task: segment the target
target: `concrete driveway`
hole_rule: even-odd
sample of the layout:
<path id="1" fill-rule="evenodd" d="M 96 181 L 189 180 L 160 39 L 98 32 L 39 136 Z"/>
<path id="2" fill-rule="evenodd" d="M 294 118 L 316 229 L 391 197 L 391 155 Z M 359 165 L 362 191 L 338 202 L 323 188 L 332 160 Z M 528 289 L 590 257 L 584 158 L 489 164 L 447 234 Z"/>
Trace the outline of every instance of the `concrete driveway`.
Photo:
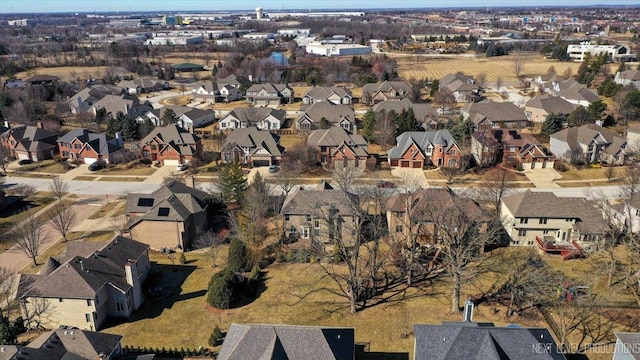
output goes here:
<path id="1" fill-rule="evenodd" d="M 422 168 L 418 169 L 408 168 L 391 168 L 391 175 L 402 180 L 406 188 L 410 189 L 419 188 L 417 187 L 426 188 L 431 187 L 425 176 Z"/>
<path id="2" fill-rule="evenodd" d="M 540 169 L 528 170 L 524 171 L 525 176 L 533 183 L 536 188 L 548 189 L 553 188 L 559 188 L 560 186 L 553 181 L 561 178 L 560 174 L 552 168 L 546 168 L 544 169 Z"/>

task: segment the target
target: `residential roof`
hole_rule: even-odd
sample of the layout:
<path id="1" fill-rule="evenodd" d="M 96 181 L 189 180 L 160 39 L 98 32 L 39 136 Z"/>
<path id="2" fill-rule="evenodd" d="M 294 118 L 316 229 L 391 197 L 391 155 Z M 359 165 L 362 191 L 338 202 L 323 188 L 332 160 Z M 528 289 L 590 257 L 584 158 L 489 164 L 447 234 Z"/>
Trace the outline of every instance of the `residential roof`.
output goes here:
<path id="1" fill-rule="evenodd" d="M 463 360 L 472 359 L 495 360 L 518 360 L 522 359 L 535 360 L 564 360 L 565 357 L 548 330 L 543 328 L 496 327 L 491 324 L 465 323 L 444 323 L 440 325 L 422 325 L 414 324 L 415 344 L 414 360 Z M 538 347 L 542 351 L 535 351 Z"/>
<path id="2" fill-rule="evenodd" d="M 350 90 L 344 87 L 334 86 L 330 87 L 319 86 L 317 87 L 313 87 L 303 96 L 312 98 L 316 100 L 320 99 L 321 100 L 327 99 L 334 94 L 341 98 L 346 97 L 352 97 L 352 94 Z"/>
<path id="3" fill-rule="evenodd" d="M 199 137 L 182 128 L 176 124 L 172 124 L 162 127 L 157 127 L 143 139 L 141 141 L 142 144 L 148 144 L 155 140 L 162 144 L 170 146 L 183 155 L 193 155 L 196 151 L 195 145 L 201 141 Z"/>
<path id="4" fill-rule="evenodd" d="M 334 147 L 344 143 L 351 146 L 364 147 L 366 148 L 367 142 L 361 135 L 355 134 L 351 134 L 342 128 L 337 126 L 332 126 L 327 129 L 318 129 L 311 132 L 307 139 L 307 144 L 316 147 L 323 146 Z"/>
<path id="5" fill-rule="evenodd" d="M 386 112 L 394 111 L 399 114 L 404 110 L 406 112 L 410 107 L 413 111 L 415 116 L 418 121 L 425 121 L 428 119 L 438 119 L 438 114 L 434 107 L 430 104 L 424 103 L 412 103 L 410 99 L 405 98 L 399 101 L 384 101 L 380 102 L 373 106 L 372 110 L 375 112 L 385 111 Z"/>
<path id="6" fill-rule="evenodd" d="M 61 79 L 57 76 L 49 75 L 34 75 L 34 76 L 27 78 L 25 81 L 29 83 L 50 82 L 58 81 Z"/>
<path id="7" fill-rule="evenodd" d="M 279 145 L 279 136 L 268 131 L 258 129 L 254 127 L 250 127 L 246 128 L 242 128 L 234 129 L 227 137 L 223 145 L 223 149 L 229 149 L 236 146 L 245 147 L 256 150 L 259 149 L 263 149 L 270 153 L 273 156 L 282 156 L 284 149 L 283 147 Z"/>
<path id="8" fill-rule="evenodd" d="M 580 144 L 588 145 L 593 141 L 599 145 L 604 145 L 606 153 L 614 154 L 620 151 L 622 146 L 626 144 L 626 140 L 612 131 L 604 128 L 596 124 L 587 124 L 579 127 L 573 127 L 565 129 L 550 135 L 550 138 L 556 139 L 565 142 L 573 150 L 581 149 Z"/>
<path id="9" fill-rule="evenodd" d="M 557 197 L 553 192 L 533 192 L 529 190 L 507 196 L 502 199 L 503 204 L 507 207 L 514 217 L 519 218 L 525 218 L 529 217 L 536 218 L 577 219 L 575 226 L 583 233 L 599 234 L 604 232 L 607 227 L 607 224 L 603 217 L 602 213 L 597 207 L 596 203 L 581 197 Z"/>
<path id="10" fill-rule="evenodd" d="M 301 187 L 297 188 L 287 196 L 284 202 L 280 213 L 284 215 L 312 215 L 319 218 L 323 218 L 328 216 L 330 211 L 336 211 L 338 215 L 355 216 L 359 214 L 358 196 L 335 189 L 325 182 L 323 182 L 318 186 L 308 189 Z"/>
<path id="11" fill-rule="evenodd" d="M 57 147 L 56 140 L 57 135 L 55 133 L 37 126 L 31 126 L 21 125 L 16 127 L 8 129 L 0 135 L 0 137 L 6 138 L 12 135 L 17 142 L 14 149 L 34 152 L 44 151 Z"/>
<path id="12" fill-rule="evenodd" d="M 179 182 L 171 181 L 150 194 L 128 194 L 125 208 L 126 214 L 144 214 L 141 216 L 136 216 L 131 218 L 130 227 L 143 220 L 164 221 L 184 221 L 193 214 L 205 211 L 207 207 L 206 200 L 208 196 L 205 192 L 189 187 Z"/>
<path id="13" fill-rule="evenodd" d="M 222 86 L 230 85 L 231 86 L 235 87 L 239 87 L 241 84 L 235 74 L 231 74 L 224 78 L 218 79 L 218 83 Z"/>
<path id="14" fill-rule="evenodd" d="M 446 151 L 457 145 L 456 141 L 448 130 L 436 130 L 438 131 L 414 132 L 404 132 L 396 138 L 397 145 L 390 149 L 388 153 L 388 158 L 400 158 L 412 144 L 416 144 L 423 152 L 431 145 L 435 147 L 436 145 L 440 146 L 444 146 Z"/>
<path id="15" fill-rule="evenodd" d="M 640 343 L 640 333 L 634 332 L 620 332 L 615 334 L 618 341 L 616 347 L 615 352 L 621 354 L 625 354 L 625 356 L 629 356 L 635 360 L 640 360 L 640 353 L 639 349 Z M 619 343 L 625 348 L 619 348 L 618 343 Z"/>
<path id="16" fill-rule="evenodd" d="M 525 105 L 525 107 L 530 107 L 544 110 L 547 114 L 563 114 L 567 115 L 573 112 L 577 107 L 577 105 L 571 103 L 561 97 L 547 94 L 543 94 L 535 97 L 529 100 Z"/>
<path id="17" fill-rule="evenodd" d="M 147 251 L 148 245 L 117 235 L 113 240 L 103 243 L 102 247 L 92 255 L 85 257 L 75 256 L 58 267 L 49 274 L 44 276 L 22 295 L 25 297 L 72 298 L 79 299 L 94 299 L 97 292 L 106 284 L 110 284 L 125 292 L 132 286 L 126 282 L 125 265 L 131 259 L 135 259 Z"/>
<path id="18" fill-rule="evenodd" d="M 517 129 L 495 129 L 495 128 L 476 132 L 472 135 L 479 143 L 490 146 L 491 144 L 500 145 L 504 147 L 517 147 L 520 152 L 521 156 L 529 152 L 535 157 L 553 157 L 553 156 L 546 147 L 540 144 L 536 138 L 529 134 L 522 133 Z"/>
<path id="19" fill-rule="evenodd" d="M 263 84 L 254 84 L 245 91 L 248 93 L 258 92 L 264 89 L 270 94 L 273 96 L 280 96 L 281 92 L 285 89 L 290 89 L 293 91 L 287 84 L 261 83 Z"/>
<path id="20" fill-rule="evenodd" d="M 215 111 L 212 109 L 206 109 L 190 108 L 190 110 L 186 111 L 181 115 L 190 119 L 195 120 L 206 117 L 211 115 L 215 115 Z"/>
<path id="21" fill-rule="evenodd" d="M 275 117 L 283 123 L 286 117 L 286 111 L 282 110 L 265 107 L 239 107 L 234 109 L 226 115 L 223 119 L 229 117 L 234 117 L 239 120 L 243 121 L 254 122 L 258 122 L 270 116 Z"/>
<path id="22" fill-rule="evenodd" d="M 355 114 L 353 109 L 349 105 L 341 104 L 333 104 L 332 102 L 325 101 L 321 102 L 318 102 L 311 105 L 299 116 L 297 121 L 299 122 L 303 119 L 307 119 L 315 123 L 320 123 L 323 118 L 332 124 L 336 124 L 346 120 L 351 123 L 355 122 Z"/>
<path id="23" fill-rule="evenodd" d="M 469 114 L 469 117 L 473 118 L 477 115 L 481 115 L 489 120 L 493 122 L 526 121 L 528 120 L 523 109 L 510 102 L 501 102 L 501 103 L 488 100 L 483 102 L 473 103 L 467 103 L 461 108 L 461 112 Z"/>
<path id="24" fill-rule="evenodd" d="M 69 143 L 77 139 L 87 146 L 91 147 L 97 154 L 104 155 L 109 155 L 122 149 L 117 139 L 102 133 L 95 133 L 83 128 L 78 128 L 69 132 L 58 139 L 58 143 Z"/>
<path id="25" fill-rule="evenodd" d="M 619 76 L 620 78 L 629 80 L 634 81 L 639 81 L 640 79 L 640 70 L 626 70 L 622 72 L 621 72 Z"/>
<path id="26" fill-rule="evenodd" d="M 350 328 L 299 326 L 275 325 L 247 324 L 231 324 L 217 358 L 219 360 L 286 359 L 307 359 L 311 357 L 316 359 L 331 360 L 353 360 L 355 355 L 355 330 Z"/>
<path id="27" fill-rule="evenodd" d="M 442 216 L 452 209 L 458 208 L 463 209 L 468 218 L 480 221 L 485 219 L 483 212 L 477 203 L 471 199 L 458 197 L 449 187 L 441 188 L 434 188 L 418 189 L 409 194 L 405 193 L 401 193 L 391 196 L 387 201 L 386 207 L 387 211 L 396 212 L 404 212 L 411 211 L 412 215 L 423 220 L 432 220 Z"/>
<path id="28" fill-rule="evenodd" d="M 461 81 L 465 83 L 475 84 L 476 80 L 471 76 L 465 75 L 465 74 L 461 72 L 457 72 L 453 74 L 448 74 L 439 80 L 439 85 L 441 86 L 445 86 L 456 81 Z"/>
<path id="29" fill-rule="evenodd" d="M 6 360 L 13 359 L 12 355 L 19 355 L 18 358 L 25 360 L 63 360 L 98 359 L 102 356 L 111 354 L 117 349 L 123 336 L 118 335 L 88 331 L 76 329 L 70 330 L 59 329 L 59 330 L 48 331 L 42 334 L 26 346 L 17 346 L 1 345 L 4 351 L 0 351 L 0 360 Z"/>
<path id="30" fill-rule="evenodd" d="M 370 95 L 379 92 L 387 93 L 393 90 L 401 97 L 408 95 L 413 93 L 413 91 L 407 82 L 403 81 L 385 81 L 381 83 L 368 83 L 363 86 L 363 94 Z"/>

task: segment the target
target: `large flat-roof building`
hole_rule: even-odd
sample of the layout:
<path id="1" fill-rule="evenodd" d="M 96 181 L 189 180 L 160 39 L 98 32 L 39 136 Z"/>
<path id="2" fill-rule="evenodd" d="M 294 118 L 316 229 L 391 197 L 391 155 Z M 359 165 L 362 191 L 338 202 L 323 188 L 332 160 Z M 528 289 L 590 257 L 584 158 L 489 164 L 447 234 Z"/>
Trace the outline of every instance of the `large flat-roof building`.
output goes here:
<path id="1" fill-rule="evenodd" d="M 567 53 L 570 59 L 574 61 L 583 61 L 587 54 L 596 55 L 604 53 L 608 54 L 608 61 L 618 62 L 625 61 L 632 61 L 636 58 L 636 54 L 632 54 L 630 47 L 623 45 L 592 45 L 588 42 L 584 42 L 579 44 L 568 45 L 567 49 Z"/>
<path id="2" fill-rule="evenodd" d="M 336 56 L 345 56 L 364 55 L 369 54 L 373 51 L 370 46 L 355 44 L 325 44 L 315 42 L 309 43 L 306 47 L 306 53 L 311 54 L 329 57 Z"/>

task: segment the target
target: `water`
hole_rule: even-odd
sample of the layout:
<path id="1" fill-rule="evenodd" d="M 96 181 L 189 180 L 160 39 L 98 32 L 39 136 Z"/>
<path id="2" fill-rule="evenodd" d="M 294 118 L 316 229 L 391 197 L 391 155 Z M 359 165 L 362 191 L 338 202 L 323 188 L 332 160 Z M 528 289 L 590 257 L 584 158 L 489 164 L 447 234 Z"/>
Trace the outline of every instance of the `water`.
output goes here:
<path id="1" fill-rule="evenodd" d="M 270 56 L 270 58 L 276 65 L 281 66 L 288 66 L 288 58 L 285 54 L 284 52 L 272 52 Z"/>

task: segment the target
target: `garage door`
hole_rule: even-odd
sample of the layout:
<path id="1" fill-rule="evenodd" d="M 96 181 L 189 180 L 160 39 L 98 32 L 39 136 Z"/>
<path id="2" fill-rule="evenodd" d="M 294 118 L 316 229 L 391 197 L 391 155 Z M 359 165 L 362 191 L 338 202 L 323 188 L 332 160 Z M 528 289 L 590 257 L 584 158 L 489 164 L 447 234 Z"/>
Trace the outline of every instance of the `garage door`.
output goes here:
<path id="1" fill-rule="evenodd" d="M 405 168 L 406 166 L 406 168 L 410 167 L 410 161 L 403 161 L 405 160 L 401 161 L 401 167 Z"/>
<path id="2" fill-rule="evenodd" d="M 420 165 L 422 165 L 420 161 L 414 161 L 413 164 L 413 166 L 411 167 L 415 168 L 419 168 L 423 167 Z"/>
<path id="3" fill-rule="evenodd" d="M 264 166 L 268 166 L 270 165 L 269 160 L 254 160 L 253 162 L 253 166 L 255 167 Z"/>
<path id="4" fill-rule="evenodd" d="M 179 160 L 173 160 L 166 159 L 162 161 L 165 166 L 176 166 L 180 164 Z"/>
<path id="5" fill-rule="evenodd" d="M 90 164 L 88 165 L 92 164 L 97 161 L 97 158 L 84 158 L 84 163 L 86 164 Z"/>
<path id="6" fill-rule="evenodd" d="M 17 153 L 17 156 L 18 160 L 25 160 L 29 159 L 29 158 L 28 154 L 24 153 Z"/>

